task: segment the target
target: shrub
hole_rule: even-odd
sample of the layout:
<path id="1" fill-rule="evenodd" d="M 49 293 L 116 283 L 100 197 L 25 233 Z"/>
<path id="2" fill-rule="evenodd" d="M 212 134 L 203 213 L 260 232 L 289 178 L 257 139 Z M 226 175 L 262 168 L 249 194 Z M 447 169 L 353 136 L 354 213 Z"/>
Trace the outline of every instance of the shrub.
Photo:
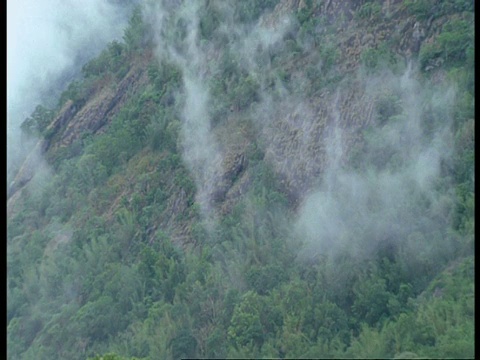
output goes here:
<path id="1" fill-rule="evenodd" d="M 435 0 L 404 0 L 404 5 L 410 15 L 414 15 L 418 20 L 427 20 L 431 13 Z"/>
<path id="2" fill-rule="evenodd" d="M 382 5 L 376 2 L 367 2 L 360 7 L 356 14 L 357 14 L 358 18 L 367 20 L 371 21 L 376 20 L 380 20 L 380 16 L 382 11 Z"/>
<path id="3" fill-rule="evenodd" d="M 38 105 L 35 109 L 31 116 L 24 121 L 21 126 L 21 129 L 27 133 L 33 135 L 39 134 L 44 134 L 47 127 L 53 119 L 54 115 L 53 111 L 42 106 Z"/>
<path id="4" fill-rule="evenodd" d="M 108 46 L 98 57 L 90 61 L 82 67 L 82 72 L 85 78 L 92 76 L 97 76 L 105 74 L 109 72 L 115 74 L 117 74 L 120 70 L 124 70 L 125 60 L 124 54 L 125 50 L 124 46 L 116 41 L 112 41 Z"/>
<path id="5" fill-rule="evenodd" d="M 361 62 L 368 72 L 372 72 L 380 69 L 383 67 L 387 67 L 393 70 L 397 70 L 399 62 L 398 57 L 391 49 L 389 49 L 386 43 L 382 43 L 375 48 L 368 48 L 362 51 L 361 56 Z"/>
<path id="6" fill-rule="evenodd" d="M 236 21 L 246 23 L 250 23 L 255 21 L 267 10 L 272 10 L 279 1 L 280 0 L 260 0 L 262 1 L 254 0 L 245 0 L 236 2 L 234 17 Z"/>
<path id="7" fill-rule="evenodd" d="M 438 37 L 437 40 L 445 58 L 447 64 L 463 64 L 467 58 L 467 50 L 474 47 L 474 39 L 473 24 L 461 19 L 456 19 L 446 23 L 441 33 Z"/>

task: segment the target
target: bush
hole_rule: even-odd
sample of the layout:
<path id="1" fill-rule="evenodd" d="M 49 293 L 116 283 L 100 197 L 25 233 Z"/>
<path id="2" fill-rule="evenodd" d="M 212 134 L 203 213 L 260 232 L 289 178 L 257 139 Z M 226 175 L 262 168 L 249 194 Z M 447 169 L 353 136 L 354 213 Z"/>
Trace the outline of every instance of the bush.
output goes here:
<path id="1" fill-rule="evenodd" d="M 221 22 L 220 15 L 215 8 L 211 6 L 207 6 L 207 7 L 201 16 L 199 24 L 200 34 L 201 38 L 208 40 L 212 39 L 215 32 Z"/>
<path id="2" fill-rule="evenodd" d="M 426 70 L 429 65 L 436 65 L 435 60 L 438 59 L 438 64 L 443 63 L 448 67 L 455 66 L 463 66 L 465 62 L 470 61 L 474 47 L 474 36 L 473 23 L 462 19 L 455 19 L 446 23 L 441 32 L 435 40 L 435 42 L 423 44 L 420 50 L 419 57 L 420 64 L 422 69 Z"/>
<path id="3" fill-rule="evenodd" d="M 388 47 L 386 43 L 382 43 L 376 48 L 368 48 L 363 50 L 361 54 L 361 62 L 368 72 L 378 70 L 383 67 L 386 67 L 395 69 L 398 63 L 398 56 L 390 49 Z"/>
<path id="4" fill-rule="evenodd" d="M 259 100 L 258 89 L 259 91 L 259 85 L 254 78 L 250 76 L 247 76 L 240 79 L 236 87 L 232 91 L 230 98 L 231 103 L 239 110 L 245 109 L 253 103 Z"/>
<path id="5" fill-rule="evenodd" d="M 386 94 L 377 100 L 375 104 L 375 108 L 377 116 L 377 121 L 378 119 L 380 125 L 384 124 L 393 116 L 401 114 L 402 108 L 401 102 L 398 96 L 391 94 Z"/>
<path id="6" fill-rule="evenodd" d="M 172 352 L 173 359 L 190 358 L 194 358 L 196 354 L 197 342 L 188 328 L 183 328 L 185 329 L 180 330 L 176 336 L 171 340 L 170 344 Z"/>
<path id="7" fill-rule="evenodd" d="M 245 0 L 236 2 L 234 17 L 235 20 L 244 23 L 249 23 L 254 22 L 267 10 L 272 10 L 279 1 L 280 0 Z"/>
<path id="8" fill-rule="evenodd" d="M 456 19 L 445 24 L 440 35 L 438 36 L 437 41 L 443 53 L 446 63 L 454 65 L 455 64 L 463 65 L 467 58 L 467 50 L 474 47 L 474 36 L 473 23 L 460 19 Z"/>
<path id="9" fill-rule="evenodd" d="M 254 265 L 249 268 L 246 273 L 246 281 L 249 286 L 255 290 L 258 294 L 263 295 L 267 294 L 271 290 L 287 278 L 287 274 L 285 272 L 283 268 L 278 265 L 271 264 L 263 267 Z"/>
<path id="10" fill-rule="evenodd" d="M 142 12 L 140 6 L 137 6 L 134 10 L 131 17 L 129 21 L 129 25 L 124 32 L 123 39 L 126 45 L 126 49 L 130 52 L 138 51 L 146 47 L 150 44 L 152 39 L 149 36 L 148 26 L 143 20 Z"/>
<path id="11" fill-rule="evenodd" d="M 68 88 L 61 95 L 59 101 L 58 108 L 62 107 L 68 100 L 71 100 L 79 107 L 83 106 L 89 96 L 92 89 L 92 83 L 85 81 L 74 81 L 69 84 Z"/>
<path id="12" fill-rule="evenodd" d="M 430 15 L 434 5 L 435 0 L 407 0 L 403 3 L 410 15 L 414 15 L 418 20 L 427 20 Z"/>
<path id="13" fill-rule="evenodd" d="M 116 41 L 114 41 L 107 46 L 98 57 L 90 61 L 82 67 L 82 72 L 85 78 L 93 76 L 98 76 L 103 75 L 110 72 L 111 73 L 116 74 L 120 72 L 120 70 L 124 70 L 126 57 L 124 55 L 125 49 L 124 45 L 121 44 Z"/>
<path id="14" fill-rule="evenodd" d="M 363 4 L 357 12 L 356 15 L 357 13 L 358 18 L 371 21 L 379 20 L 382 18 L 380 17 L 382 10 L 382 6 L 380 3 L 374 2 L 368 2 L 364 4 Z"/>
<path id="15" fill-rule="evenodd" d="M 24 131 L 28 134 L 33 135 L 44 134 L 46 129 L 53 119 L 54 115 L 53 111 L 42 106 L 38 105 L 35 109 L 31 116 L 22 123 L 21 128 Z"/>
<path id="16" fill-rule="evenodd" d="M 322 61 L 322 69 L 324 72 L 328 72 L 334 66 L 338 59 L 340 55 L 340 53 L 337 47 L 330 43 L 328 43 L 323 46 L 322 46 L 320 50 L 320 54 Z"/>
<path id="17" fill-rule="evenodd" d="M 442 53 L 442 51 L 440 47 L 437 43 L 424 43 L 420 49 L 419 56 L 419 58 L 420 66 L 422 70 L 426 70 L 429 64 L 432 64 L 436 58 L 437 59 Z"/>

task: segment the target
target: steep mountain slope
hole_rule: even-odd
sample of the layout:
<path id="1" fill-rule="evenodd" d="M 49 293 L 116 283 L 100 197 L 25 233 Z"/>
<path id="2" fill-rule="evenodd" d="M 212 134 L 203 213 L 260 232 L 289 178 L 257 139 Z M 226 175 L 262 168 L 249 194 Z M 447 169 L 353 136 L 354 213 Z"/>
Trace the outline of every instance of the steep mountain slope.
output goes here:
<path id="1" fill-rule="evenodd" d="M 39 141 L 8 188 L 7 283 L 8 352 L 11 358 L 28 359 L 85 358 L 108 352 L 145 359 L 193 357 L 473 357 L 474 131 L 473 1 L 416 0 L 412 1 L 188 1 L 146 1 L 133 12 L 122 43 L 114 42 L 82 68 L 83 78 L 69 85 L 54 110 L 39 106 L 21 127 Z"/>

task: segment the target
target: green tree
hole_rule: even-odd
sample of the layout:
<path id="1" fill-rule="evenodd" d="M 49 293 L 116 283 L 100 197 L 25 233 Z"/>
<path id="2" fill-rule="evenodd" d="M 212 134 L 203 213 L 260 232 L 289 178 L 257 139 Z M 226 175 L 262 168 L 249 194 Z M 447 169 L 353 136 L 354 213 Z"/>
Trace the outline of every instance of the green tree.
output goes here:
<path id="1" fill-rule="evenodd" d="M 170 347 L 171 345 L 173 359 L 192 358 L 196 356 L 197 341 L 193 336 L 189 328 L 184 328 L 179 330 L 175 336 L 170 342 Z"/>
<path id="2" fill-rule="evenodd" d="M 240 347 L 252 344 L 260 347 L 264 340 L 264 335 L 262 329 L 260 310 L 261 307 L 259 295 L 252 291 L 249 291 L 243 295 L 240 303 L 234 309 L 230 325 L 228 329 L 228 336 L 237 347 Z"/>
<path id="3" fill-rule="evenodd" d="M 27 134 L 34 135 L 44 134 L 48 126 L 52 121 L 54 117 L 55 113 L 53 110 L 48 109 L 41 105 L 38 105 L 33 112 L 30 117 L 25 120 L 21 125 L 21 129 L 27 133 Z"/>
<path id="4" fill-rule="evenodd" d="M 139 50 L 145 47 L 149 44 L 151 40 L 149 37 L 150 32 L 146 29 L 148 29 L 147 23 L 144 22 L 142 12 L 142 7 L 139 5 L 137 5 L 134 10 L 130 19 L 128 26 L 124 32 L 123 39 L 129 52 L 134 52 Z"/>
<path id="5" fill-rule="evenodd" d="M 386 281 L 377 275 L 373 274 L 367 277 L 362 277 L 354 284 L 353 291 L 355 295 L 355 299 L 352 307 L 352 311 L 361 322 L 365 322 L 371 326 L 375 325 L 382 317 L 388 317 L 389 313 L 388 308 L 388 303 L 390 296 L 386 288 Z"/>

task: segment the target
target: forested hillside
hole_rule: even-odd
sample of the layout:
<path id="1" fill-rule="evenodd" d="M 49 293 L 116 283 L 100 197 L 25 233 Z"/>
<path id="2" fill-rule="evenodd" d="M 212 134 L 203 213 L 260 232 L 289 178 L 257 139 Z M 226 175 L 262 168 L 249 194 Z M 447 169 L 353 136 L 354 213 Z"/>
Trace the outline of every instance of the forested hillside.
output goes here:
<path id="1" fill-rule="evenodd" d="M 64 89 L 55 106 L 40 104 L 22 124 L 23 135 L 36 143 L 29 155 L 14 165 L 7 192 L 7 353 L 9 359 L 93 359 L 98 360 L 220 358 L 474 358 L 474 0 L 241 0 L 144 0 L 135 7 L 121 41 L 113 41 L 96 57 L 84 64 L 80 75 Z"/>

